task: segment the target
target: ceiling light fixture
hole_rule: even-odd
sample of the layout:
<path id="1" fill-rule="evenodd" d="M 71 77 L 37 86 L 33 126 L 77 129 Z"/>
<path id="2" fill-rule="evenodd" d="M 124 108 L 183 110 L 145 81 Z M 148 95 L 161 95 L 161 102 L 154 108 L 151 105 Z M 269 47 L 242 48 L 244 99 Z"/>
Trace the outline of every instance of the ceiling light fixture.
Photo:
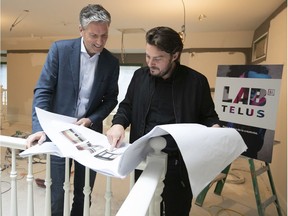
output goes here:
<path id="1" fill-rule="evenodd" d="M 200 14 L 198 18 L 199 21 L 202 21 L 208 17 L 204 14 Z"/>
<path id="2" fill-rule="evenodd" d="M 183 8 L 183 17 L 184 15 L 183 24 L 181 27 L 181 32 L 180 30 L 179 34 L 181 38 L 183 43 L 185 41 L 186 33 L 186 28 L 185 30 L 186 26 L 186 16 L 185 7 L 184 0 L 182 0 Z"/>

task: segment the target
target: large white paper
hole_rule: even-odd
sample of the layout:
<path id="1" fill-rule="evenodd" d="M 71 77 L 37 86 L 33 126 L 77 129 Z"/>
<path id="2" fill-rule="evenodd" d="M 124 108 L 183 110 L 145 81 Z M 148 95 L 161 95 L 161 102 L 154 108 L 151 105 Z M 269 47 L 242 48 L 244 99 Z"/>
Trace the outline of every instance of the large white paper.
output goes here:
<path id="1" fill-rule="evenodd" d="M 175 127 L 171 127 L 170 125 L 163 125 L 161 128 L 171 134 L 177 143 L 181 152 L 183 158 L 188 172 L 190 183 L 194 197 L 197 197 L 200 192 L 224 169 L 235 160 L 238 156 L 244 152 L 247 148 L 240 134 L 235 129 L 229 128 L 214 128 L 201 125 L 180 124 Z"/>
<path id="2" fill-rule="evenodd" d="M 112 152 L 110 152 L 110 145 L 105 135 L 96 132 L 88 128 L 74 124 L 77 119 L 53 113 L 37 108 L 36 109 L 37 116 L 43 129 L 52 142 L 46 142 L 40 145 L 38 144 L 19 154 L 23 157 L 37 154 L 48 153 L 62 157 L 67 157 L 75 159 L 80 163 L 94 170 L 106 175 L 123 178 L 136 168 L 139 163 L 145 159 L 148 153 L 152 151 L 152 148 L 148 145 L 142 144 L 147 142 L 150 138 L 142 138 L 142 142 L 135 145 L 124 143 L 118 148 Z M 132 150 L 133 151 L 125 151 L 132 146 Z M 126 161 L 122 159 L 126 157 Z M 124 161 L 125 165 L 121 165 Z"/>
<path id="3" fill-rule="evenodd" d="M 152 138 L 168 134 L 172 135 L 179 147 L 188 171 L 190 182 L 194 197 L 196 197 L 203 189 L 207 185 L 227 166 L 247 149 L 247 148 L 240 134 L 234 128 L 211 128 L 197 124 L 170 124 L 157 126 L 147 134 L 131 144 L 123 143 L 119 149 L 109 153 L 110 146 L 107 137 L 88 128 L 81 126 L 75 125 L 76 119 L 52 113 L 36 108 L 36 112 L 41 125 L 43 129 L 53 143 L 47 142 L 40 145 L 36 145 L 19 154 L 24 157 L 30 155 L 48 153 L 63 157 L 69 157 L 75 159 L 80 163 L 96 171 L 106 175 L 123 178 L 136 168 L 147 156 L 153 150 L 147 143 Z M 99 158 L 99 153 L 102 155 L 111 156 L 111 158 Z"/>

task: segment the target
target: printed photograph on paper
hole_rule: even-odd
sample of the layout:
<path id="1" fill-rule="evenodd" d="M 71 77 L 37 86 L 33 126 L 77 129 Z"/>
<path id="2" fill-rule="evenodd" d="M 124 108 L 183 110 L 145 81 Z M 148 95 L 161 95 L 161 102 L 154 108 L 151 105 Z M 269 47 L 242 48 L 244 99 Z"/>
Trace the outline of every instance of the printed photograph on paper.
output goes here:
<path id="1" fill-rule="evenodd" d="M 107 149 L 100 145 L 94 145 L 89 142 L 85 137 L 74 129 L 71 128 L 66 130 L 61 131 L 61 132 L 67 139 L 71 141 L 71 143 L 75 145 L 76 148 L 80 151 L 86 150 L 88 151 L 96 157 L 96 158 L 106 160 L 113 160 L 121 154 L 117 153 L 113 153 Z"/>

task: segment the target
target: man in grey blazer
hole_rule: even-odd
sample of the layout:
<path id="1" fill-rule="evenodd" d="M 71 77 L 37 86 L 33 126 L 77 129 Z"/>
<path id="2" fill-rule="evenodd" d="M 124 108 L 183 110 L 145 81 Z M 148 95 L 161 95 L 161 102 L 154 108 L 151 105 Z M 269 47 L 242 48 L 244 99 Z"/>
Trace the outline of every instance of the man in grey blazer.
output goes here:
<path id="1" fill-rule="evenodd" d="M 104 48 L 106 42 L 108 38 L 108 32 L 111 19 L 110 13 L 100 5 L 88 5 L 81 10 L 80 15 L 80 24 L 79 28 L 81 37 L 76 39 L 58 41 L 53 44 L 50 49 L 44 66 L 37 84 L 34 90 L 33 111 L 32 115 L 33 127 L 33 134 L 28 137 L 27 142 L 28 147 L 36 142 L 41 143 L 46 139 L 45 133 L 43 132 L 36 115 L 34 107 L 38 107 L 48 111 L 77 118 L 76 124 L 91 128 L 96 131 L 101 132 L 103 127 L 102 122 L 107 117 L 117 104 L 119 67 L 119 62 L 109 51 Z M 51 188 L 52 206 L 52 216 L 63 215 L 64 192 L 63 185 L 65 178 L 65 159 L 55 156 L 51 156 L 51 172 L 52 184 Z M 83 210 L 84 198 L 83 189 L 85 177 L 85 167 L 74 161 L 74 197 L 72 206 L 71 215 L 83 215 Z M 92 189 L 93 187 L 96 175 L 95 171 L 90 171 L 90 185 Z"/>

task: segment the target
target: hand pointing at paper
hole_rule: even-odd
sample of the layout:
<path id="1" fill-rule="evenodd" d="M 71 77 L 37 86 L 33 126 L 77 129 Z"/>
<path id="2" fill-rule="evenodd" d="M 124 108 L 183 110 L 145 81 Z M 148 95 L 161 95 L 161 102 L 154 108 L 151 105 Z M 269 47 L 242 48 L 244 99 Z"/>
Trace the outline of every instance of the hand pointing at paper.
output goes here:
<path id="1" fill-rule="evenodd" d="M 109 142 L 111 145 L 111 152 L 114 148 L 118 148 L 121 144 L 123 140 L 125 137 L 125 130 L 123 126 L 119 124 L 115 124 L 108 130 L 106 134 Z"/>

